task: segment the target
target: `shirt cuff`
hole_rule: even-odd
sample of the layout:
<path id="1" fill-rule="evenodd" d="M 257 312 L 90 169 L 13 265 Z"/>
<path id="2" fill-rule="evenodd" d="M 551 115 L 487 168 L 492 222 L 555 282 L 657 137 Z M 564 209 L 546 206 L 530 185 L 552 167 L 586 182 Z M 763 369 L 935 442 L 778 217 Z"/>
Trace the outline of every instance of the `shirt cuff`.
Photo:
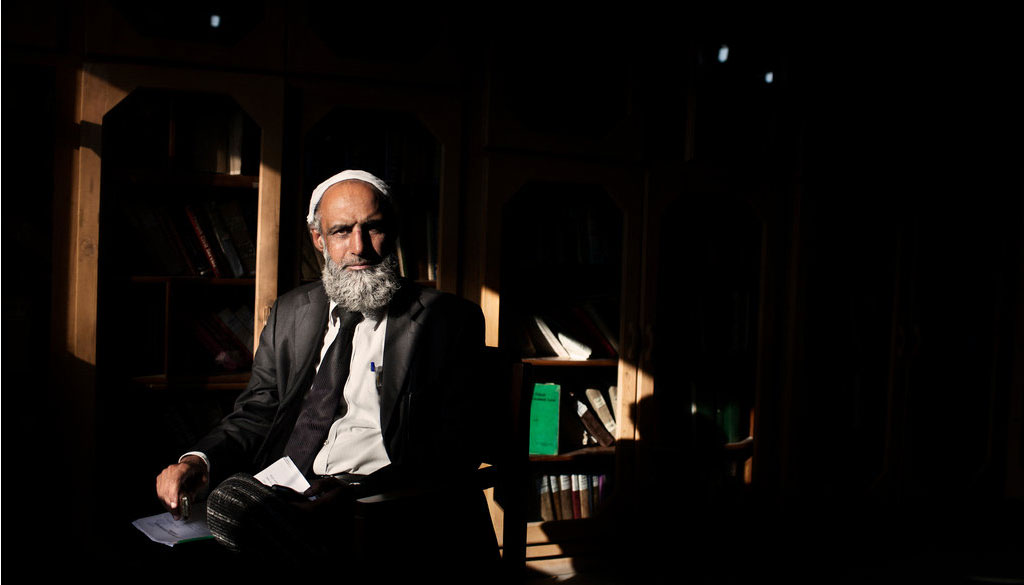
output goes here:
<path id="1" fill-rule="evenodd" d="M 197 451 L 191 451 L 184 454 L 179 458 L 178 462 L 181 463 L 185 457 L 192 456 L 196 456 L 200 458 L 206 466 L 208 476 L 210 472 L 210 464 L 209 460 L 205 454 L 201 452 Z"/>

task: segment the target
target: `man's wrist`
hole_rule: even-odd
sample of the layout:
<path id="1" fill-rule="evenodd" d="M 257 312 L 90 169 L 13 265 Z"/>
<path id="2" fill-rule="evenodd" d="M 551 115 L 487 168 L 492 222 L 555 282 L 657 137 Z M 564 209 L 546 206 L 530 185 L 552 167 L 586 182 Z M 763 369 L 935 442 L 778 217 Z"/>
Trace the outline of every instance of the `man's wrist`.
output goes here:
<path id="1" fill-rule="evenodd" d="M 205 468 L 207 475 L 210 471 L 210 464 L 208 458 L 203 452 L 193 451 L 183 454 L 178 461 L 180 463 L 186 463 L 186 459 L 192 459 L 193 463 L 197 458 Z"/>

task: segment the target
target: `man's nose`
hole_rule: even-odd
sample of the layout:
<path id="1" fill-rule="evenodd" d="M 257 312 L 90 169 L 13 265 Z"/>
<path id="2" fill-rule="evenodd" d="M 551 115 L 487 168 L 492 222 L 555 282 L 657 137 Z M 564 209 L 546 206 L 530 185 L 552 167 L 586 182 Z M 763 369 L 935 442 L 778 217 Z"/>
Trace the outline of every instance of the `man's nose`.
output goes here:
<path id="1" fill-rule="evenodd" d="M 351 253 L 360 257 L 367 258 L 366 254 L 375 255 L 376 251 L 371 240 L 371 232 L 362 228 L 361 224 L 356 224 L 351 235 L 350 252 Z"/>
<path id="2" fill-rule="evenodd" d="M 350 252 L 361 257 L 365 246 L 362 227 L 357 223 L 353 228 Z"/>

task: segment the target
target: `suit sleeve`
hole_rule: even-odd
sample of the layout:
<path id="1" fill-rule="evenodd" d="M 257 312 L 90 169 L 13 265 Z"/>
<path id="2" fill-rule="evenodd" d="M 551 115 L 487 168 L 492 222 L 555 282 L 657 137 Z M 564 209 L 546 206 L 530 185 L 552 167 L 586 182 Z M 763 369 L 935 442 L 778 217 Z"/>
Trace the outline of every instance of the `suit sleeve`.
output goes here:
<path id="1" fill-rule="evenodd" d="M 220 421 L 216 427 L 197 443 L 195 450 L 205 453 L 209 459 L 213 484 L 238 471 L 251 470 L 256 454 L 266 438 L 276 417 L 280 403 L 280 393 L 277 374 L 276 339 L 278 328 L 278 306 L 276 302 L 261 333 L 259 346 L 256 352 L 251 377 L 245 390 L 236 401 L 233 411 Z"/>

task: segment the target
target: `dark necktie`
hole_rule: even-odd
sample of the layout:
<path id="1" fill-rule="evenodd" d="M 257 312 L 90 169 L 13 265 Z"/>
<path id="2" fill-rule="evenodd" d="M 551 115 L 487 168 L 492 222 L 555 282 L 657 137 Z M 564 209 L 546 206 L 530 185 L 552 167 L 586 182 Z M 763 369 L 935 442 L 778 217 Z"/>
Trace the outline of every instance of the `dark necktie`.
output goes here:
<path id="1" fill-rule="evenodd" d="M 285 454 L 289 456 L 303 474 L 308 474 L 334 420 L 343 415 L 346 406 L 342 397 L 345 383 L 348 377 L 352 348 L 352 341 L 354 330 L 358 322 L 362 320 L 362 314 L 358 312 L 342 312 L 340 329 L 333 343 L 326 353 L 309 389 L 304 397 L 301 410 L 285 449 Z"/>

